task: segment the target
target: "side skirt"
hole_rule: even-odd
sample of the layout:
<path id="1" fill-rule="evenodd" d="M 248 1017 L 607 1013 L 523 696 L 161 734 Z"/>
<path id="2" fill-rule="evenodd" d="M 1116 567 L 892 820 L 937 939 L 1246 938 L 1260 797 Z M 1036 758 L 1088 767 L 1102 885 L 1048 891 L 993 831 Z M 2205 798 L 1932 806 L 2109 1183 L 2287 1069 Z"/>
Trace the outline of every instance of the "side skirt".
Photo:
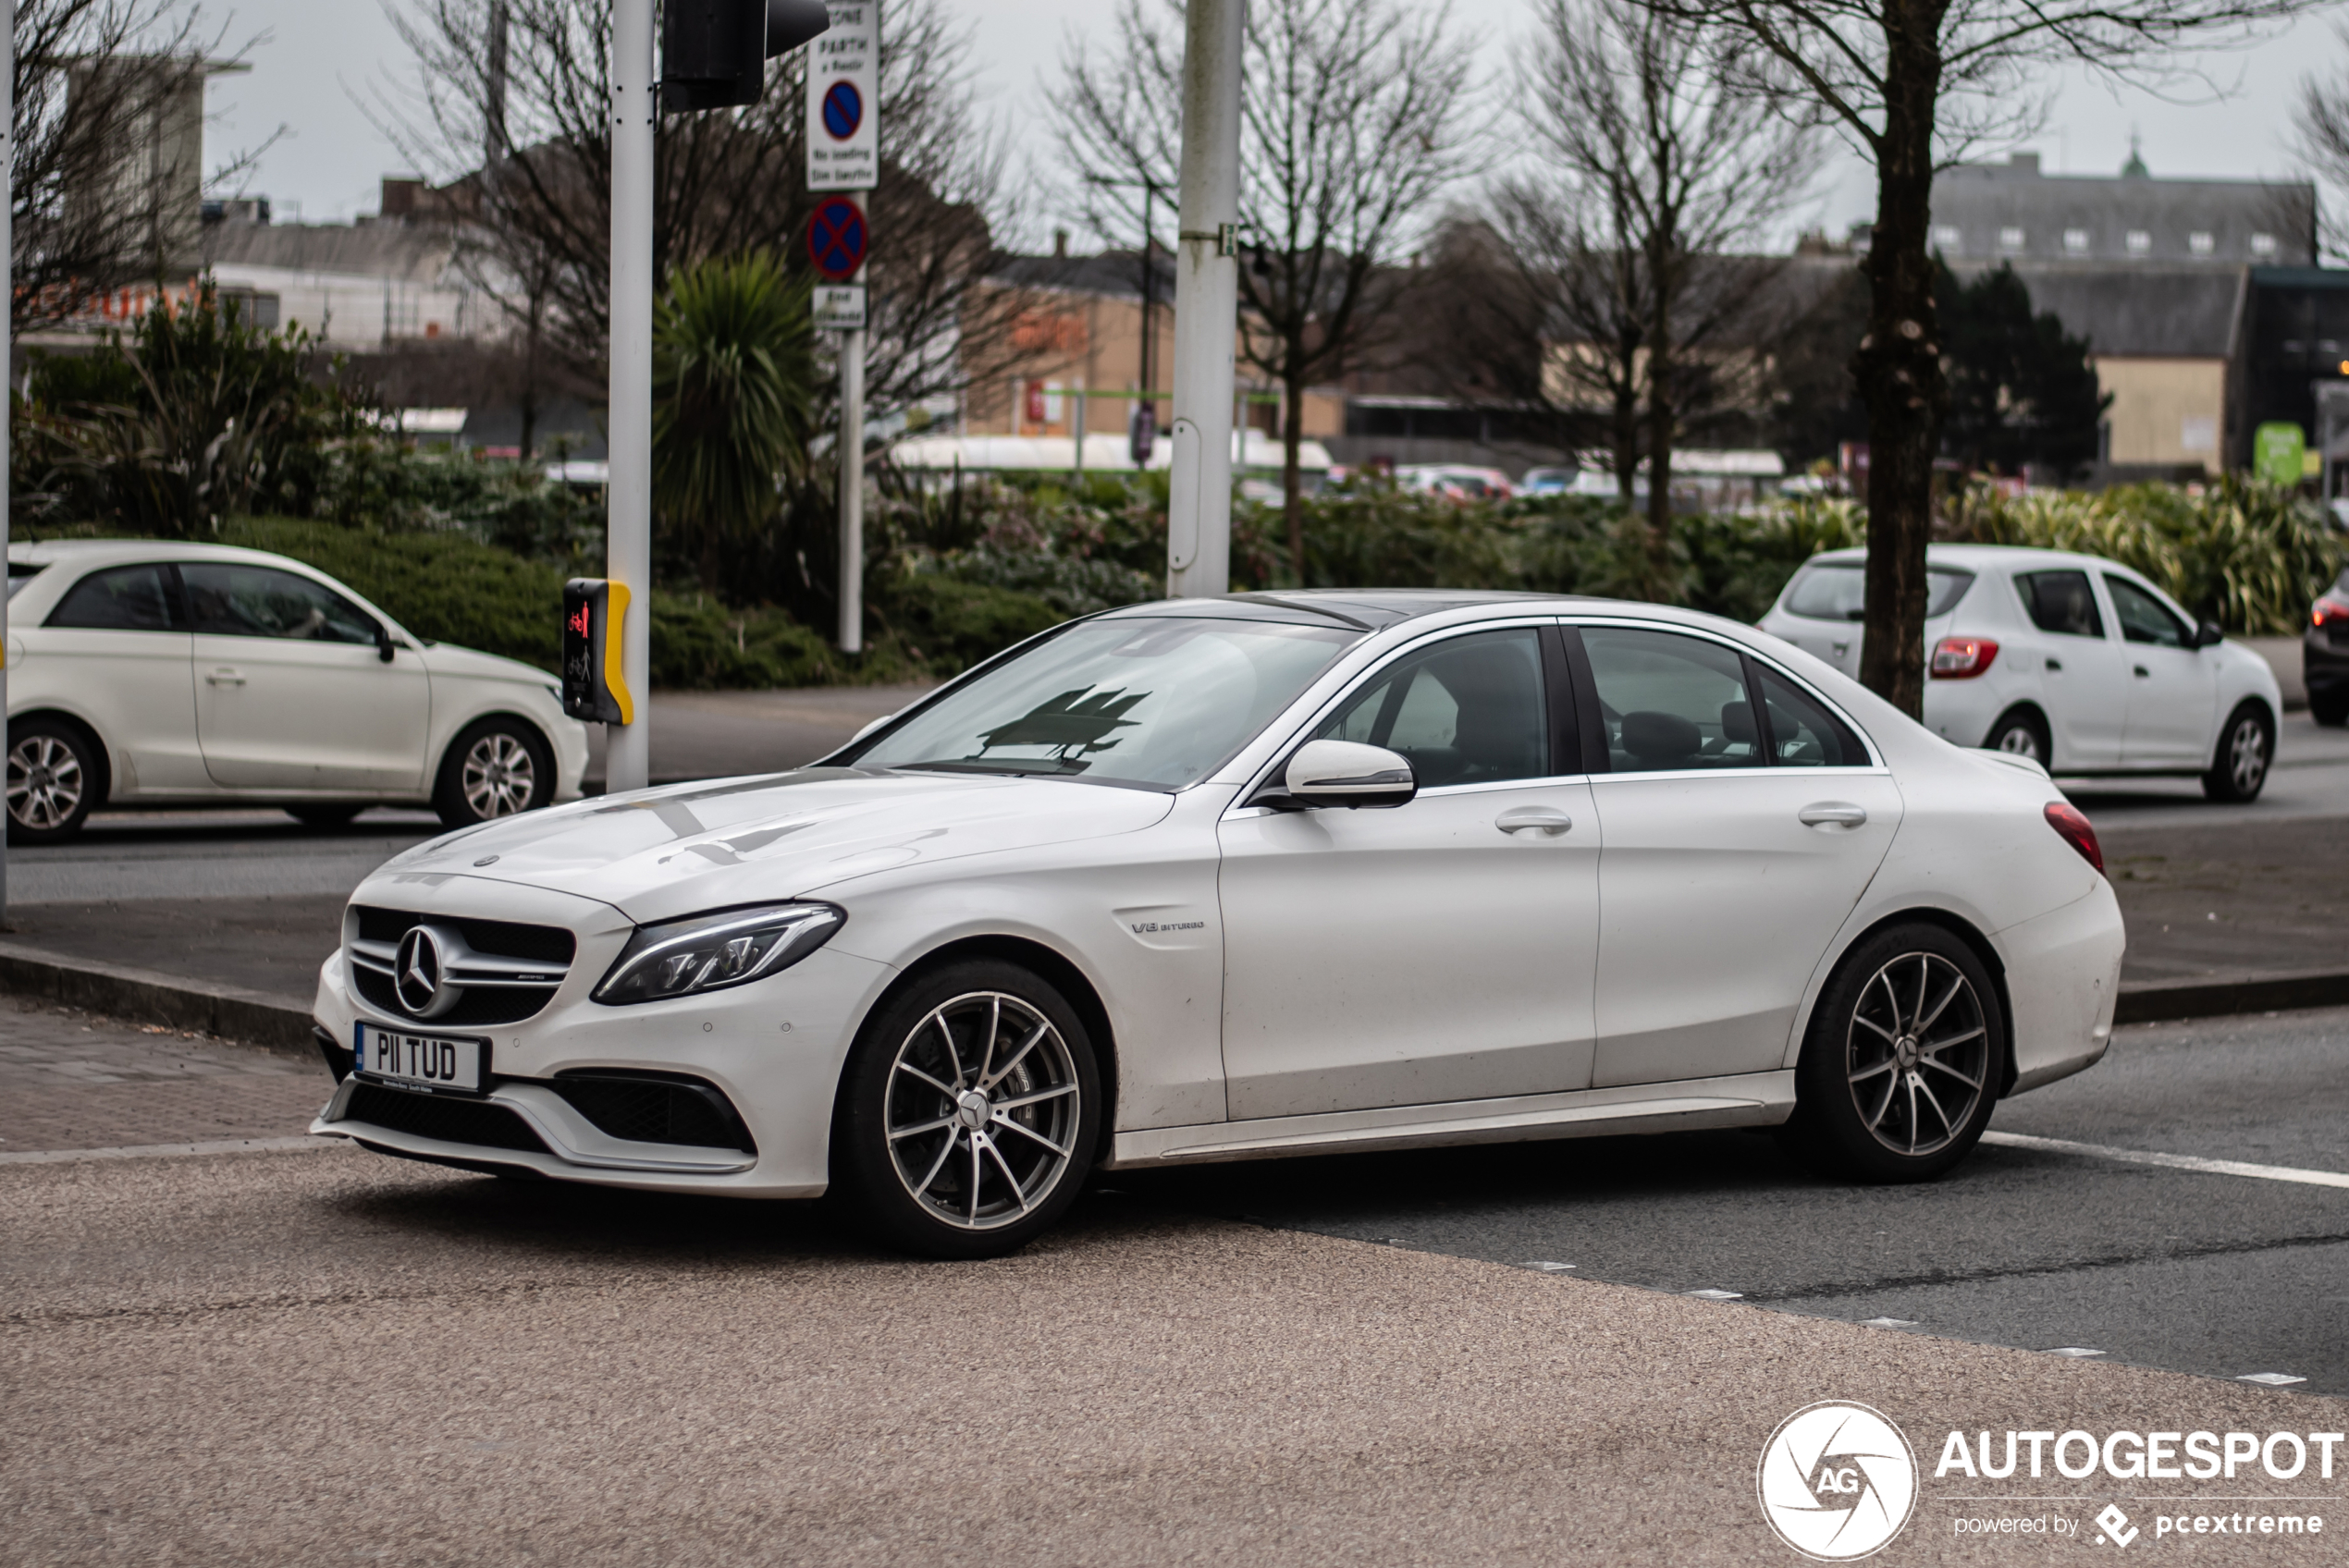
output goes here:
<path id="1" fill-rule="evenodd" d="M 1788 1070 L 1648 1085 L 1120 1132 L 1115 1134 L 1105 1169 L 1320 1154 L 1778 1124 L 1795 1109 L 1794 1072 Z"/>

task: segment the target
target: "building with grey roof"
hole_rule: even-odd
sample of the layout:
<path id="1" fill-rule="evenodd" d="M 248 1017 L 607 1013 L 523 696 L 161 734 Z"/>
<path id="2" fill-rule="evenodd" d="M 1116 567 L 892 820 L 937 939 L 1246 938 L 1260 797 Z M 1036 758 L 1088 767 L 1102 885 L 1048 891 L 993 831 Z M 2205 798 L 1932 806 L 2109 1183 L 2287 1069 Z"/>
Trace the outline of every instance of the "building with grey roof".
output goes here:
<path id="1" fill-rule="evenodd" d="M 2047 175 L 2035 153 L 2016 153 L 2003 164 L 1961 165 L 1937 175 L 1932 194 L 1932 244 L 1955 269 L 1967 270 L 2000 263 L 2160 266 L 2310 266 L 2316 258 L 2316 197 L 2309 182 L 2156 178 L 2134 155 L 2119 177 Z"/>

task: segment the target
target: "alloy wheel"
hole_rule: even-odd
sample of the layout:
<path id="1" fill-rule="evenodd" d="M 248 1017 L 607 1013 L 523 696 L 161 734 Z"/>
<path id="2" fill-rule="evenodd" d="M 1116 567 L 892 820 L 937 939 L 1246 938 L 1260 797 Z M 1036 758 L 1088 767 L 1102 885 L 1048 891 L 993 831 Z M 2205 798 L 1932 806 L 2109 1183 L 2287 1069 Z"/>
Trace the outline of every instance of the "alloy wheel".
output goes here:
<path id="1" fill-rule="evenodd" d="M 526 747 L 510 734 L 494 733 L 481 737 L 467 752 L 461 767 L 461 787 L 468 807 L 476 817 L 486 820 L 527 810 L 535 793 L 535 766 Z"/>
<path id="2" fill-rule="evenodd" d="M 1998 738 L 1995 749 L 2007 753 L 2017 754 L 2044 765 L 2046 761 L 2035 732 L 2027 723 L 2010 726 Z"/>
<path id="3" fill-rule="evenodd" d="M 2244 717 L 2237 721 L 2230 733 L 2227 751 L 2227 763 L 2230 778 L 2238 796 L 2246 799 L 2256 795 L 2263 782 L 2269 763 L 2265 728 L 2256 717 Z"/>
<path id="4" fill-rule="evenodd" d="M 1904 1156 L 1929 1155 L 1949 1145 L 1970 1122 L 1986 1091 L 1991 1047 L 1985 1011 L 1973 985 L 1956 964 L 1938 953 L 1904 953 L 1885 964 L 1861 991 L 1847 1035 L 1846 1067 L 1850 1089 L 1863 1126 L 1885 1147 Z"/>
<path id="5" fill-rule="evenodd" d="M 1080 1081 L 1067 1043 L 1044 1012 L 1016 996 L 995 990 L 960 995 L 936 1007 L 915 1026 L 896 1051 L 885 1093 L 883 1121 L 892 1161 L 905 1192 L 936 1220 L 968 1232 L 993 1230 L 1019 1221 L 1052 1194 L 1072 1168 L 1082 1111 Z"/>
<path id="6" fill-rule="evenodd" d="M 52 735 L 34 735 L 20 741 L 9 750 L 6 774 L 6 804 L 11 818 L 25 828 L 45 831 L 57 828 L 72 817 L 81 803 L 85 784 L 80 758 L 70 746 Z"/>

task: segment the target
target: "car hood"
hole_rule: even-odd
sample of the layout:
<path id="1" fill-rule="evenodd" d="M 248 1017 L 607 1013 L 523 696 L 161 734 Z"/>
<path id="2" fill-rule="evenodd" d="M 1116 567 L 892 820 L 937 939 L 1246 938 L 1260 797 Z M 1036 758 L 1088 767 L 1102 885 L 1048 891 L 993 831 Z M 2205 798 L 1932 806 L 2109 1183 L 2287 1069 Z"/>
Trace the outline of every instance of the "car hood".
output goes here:
<path id="1" fill-rule="evenodd" d="M 427 672 L 437 675 L 524 681 L 542 687 L 553 686 L 559 678 L 524 662 L 449 643 L 435 643 L 423 650 Z"/>
<path id="2" fill-rule="evenodd" d="M 927 861 L 942 861 L 1136 831 L 1164 818 L 1174 802 L 1171 794 L 1052 779 L 809 768 L 783 774 L 700 782 L 582 802 L 489 823 L 427 842 L 391 859 L 371 879 L 467 876 L 558 890 L 612 904 L 640 923 L 753 901 L 811 895 L 852 878 Z"/>

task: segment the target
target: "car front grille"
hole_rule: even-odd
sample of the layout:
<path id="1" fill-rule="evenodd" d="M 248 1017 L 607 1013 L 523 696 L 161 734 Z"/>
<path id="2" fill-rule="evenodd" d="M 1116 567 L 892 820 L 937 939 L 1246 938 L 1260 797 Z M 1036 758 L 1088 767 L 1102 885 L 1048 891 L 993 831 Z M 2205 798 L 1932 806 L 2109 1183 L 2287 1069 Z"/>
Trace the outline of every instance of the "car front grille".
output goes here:
<path id="1" fill-rule="evenodd" d="M 344 1119 L 367 1123 L 391 1131 L 458 1144 L 501 1149 L 544 1153 L 551 1151 L 510 1108 L 487 1102 L 437 1095 L 417 1094 L 362 1081 L 353 1089 Z"/>
<path id="2" fill-rule="evenodd" d="M 731 1149 L 755 1154 L 756 1148 L 738 1113 L 720 1090 L 698 1079 L 603 1071 L 560 1073 L 548 1085 L 593 1125 L 611 1137 L 630 1141 Z"/>
<path id="3" fill-rule="evenodd" d="M 355 910 L 357 931 L 349 947 L 349 974 L 353 987 L 370 1006 L 394 1016 L 416 1019 L 429 1026 L 461 1027 L 519 1023 L 541 1011 L 567 974 L 577 947 L 572 933 L 561 927 L 442 916 L 363 906 Z M 394 974 L 401 940 L 412 927 L 427 924 L 450 936 L 457 952 L 446 968 L 449 983 L 460 993 L 451 1005 L 428 1016 L 404 1005 Z"/>

